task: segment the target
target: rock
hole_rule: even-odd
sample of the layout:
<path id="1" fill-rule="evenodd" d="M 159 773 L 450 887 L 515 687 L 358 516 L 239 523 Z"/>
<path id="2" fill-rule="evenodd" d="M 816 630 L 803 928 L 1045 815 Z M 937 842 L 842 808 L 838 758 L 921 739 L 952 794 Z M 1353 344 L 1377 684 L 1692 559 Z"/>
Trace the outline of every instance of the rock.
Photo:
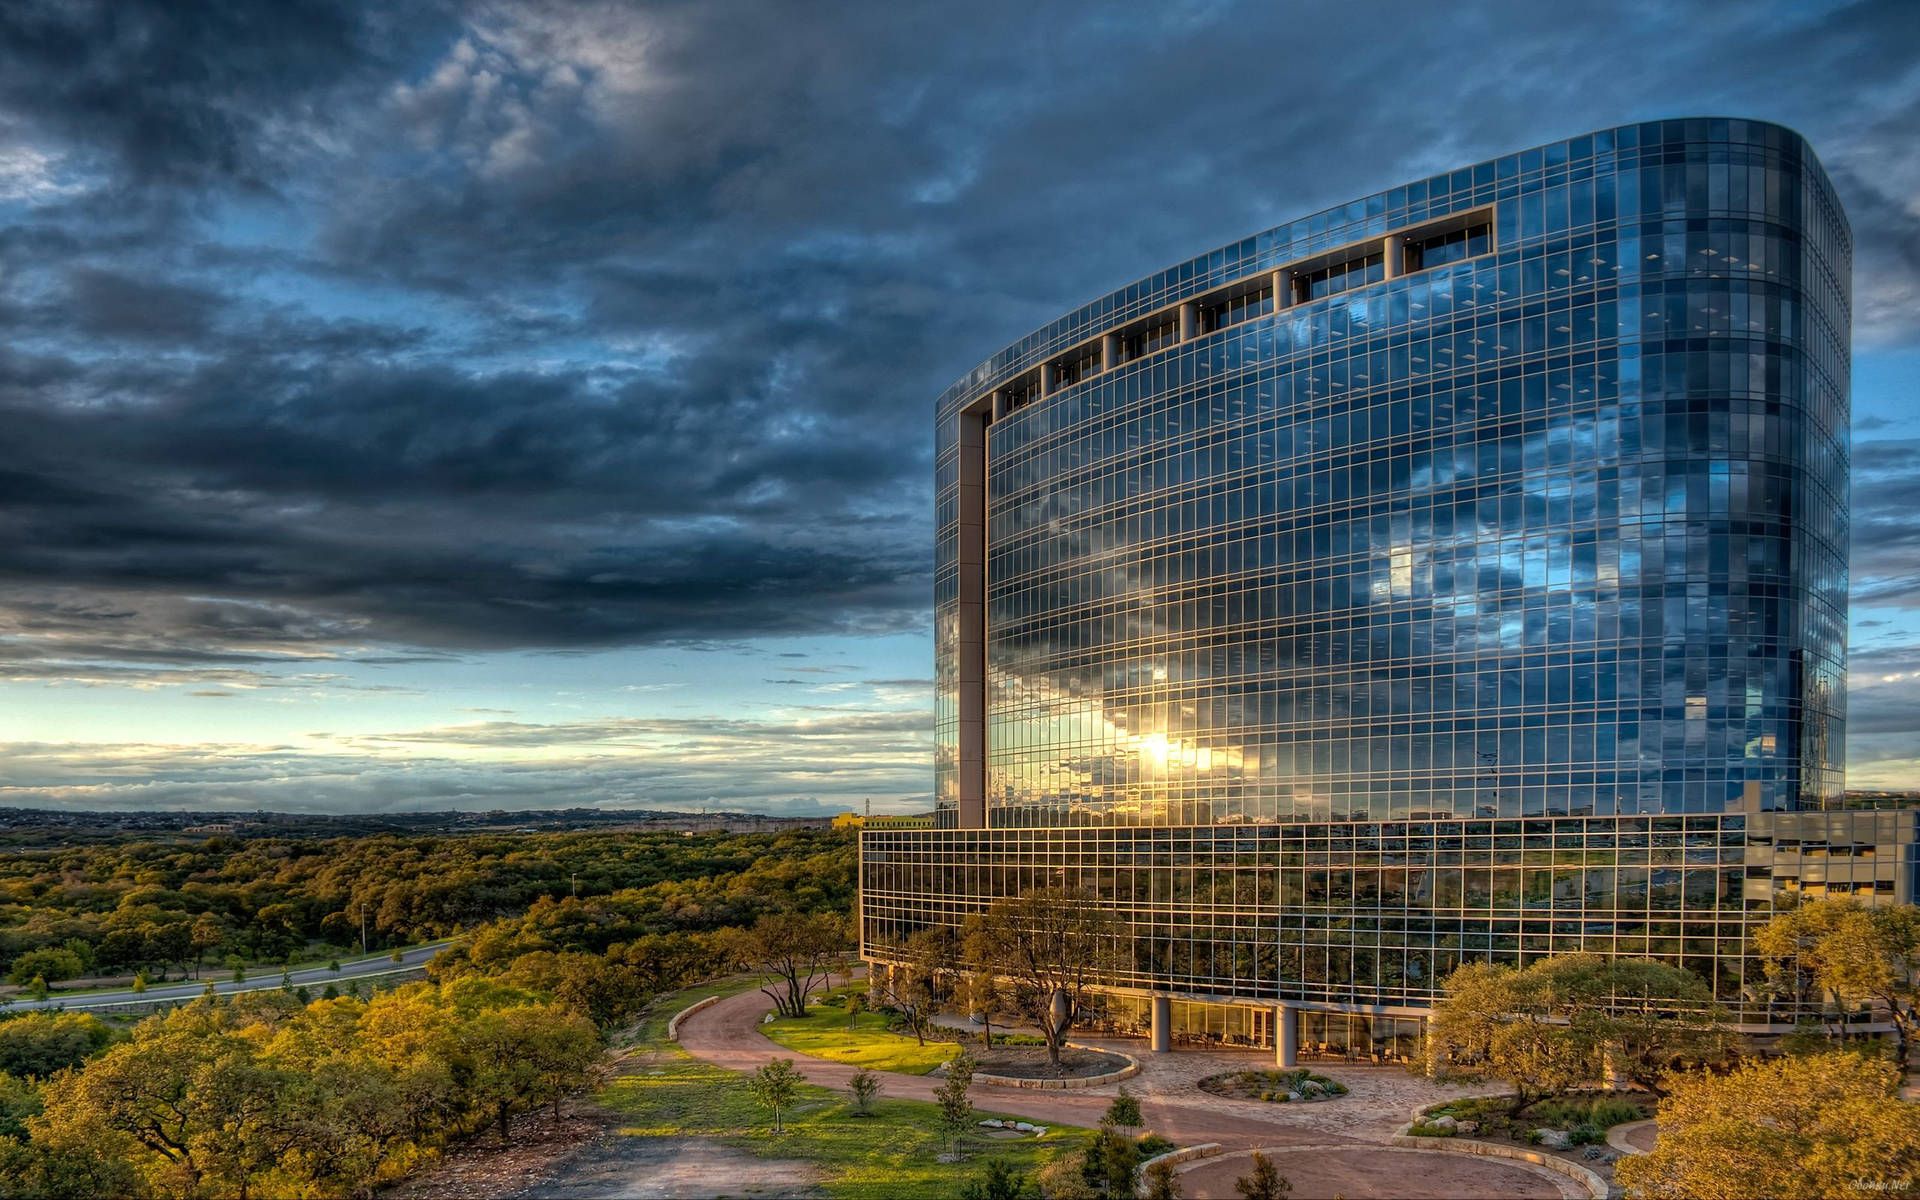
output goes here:
<path id="1" fill-rule="evenodd" d="M 1004 1123 L 1001 1119 L 993 1118 L 988 1118 L 979 1122 L 979 1126 L 990 1128 L 999 1129 L 1003 1127 Z"/>
<path id="2" fill-rule="evenodd" d="M 1432 1127 L 1451 1131 L 1455 1131 L 1458 1127 L 1458 1123 L 1452 1115 L 1443 1115 L 1429 1121 Z"/>
<path id="3" fill-rule="evenodd" d="M 1286 1094 L 1285 1100 L 1288 1102 L 1298 1102 L 1302 1100 L 1302 1093 L 1295 1091 L 1291 1091 Z"/>
<path id="4" fill-rule="evenodd" d="M 1325 1089 L 1320 1083 L 1309 1080 L 1301 1086 L 1300 1090 L 1303 1094 L 1311 1096 L 1317 1096 L 1323 1094 Z"/>
<path id="5" fill-rule="evenodd" d="M 1012 1127 L 1017 1131 L 1030 1133 L 1034 1131 L 1035 1126 L 1025 1121 L 1015 1121 Z"/>
<path id="6" fill-rule="evenodd" d="M 1570 1144 L 1570 1135 L 1564 1131 L 1541 1128 L 1533 1131 L 1536 1139 L 1541 1146 L 1551 1149 L 1567 1149 Z"/>
<path id="7" fill-rule="evenodd" d="M 1032 1131 L 1034 1137 L 1043 1137 L 1048 1133 L 1048 1128 L 1043 1126 L 1033 1126 Z"/>
<path id="8" fill-rule="evenodd" d="M 1479 1126 L 1478 1121 L 1462 1121 L 1457 1123 L 1457 1131 L 1464 1134 L 1470 1134 L 1477 1133 Z"/>

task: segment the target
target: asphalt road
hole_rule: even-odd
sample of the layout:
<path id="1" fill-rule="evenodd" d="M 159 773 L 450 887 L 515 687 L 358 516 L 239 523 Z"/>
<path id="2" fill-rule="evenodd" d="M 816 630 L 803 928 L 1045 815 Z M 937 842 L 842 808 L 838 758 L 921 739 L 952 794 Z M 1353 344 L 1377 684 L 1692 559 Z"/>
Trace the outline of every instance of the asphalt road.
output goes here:
<path id="1" fill-rule="evenodd" d="M 143 994 L 124 989 L 62 997 L 56 994 L 43 1001 L 17 999 L 1 1011 L 12 1012 L 57 1009 L 74 1011 L 136 1003 L 150 1003 L 198 998 L 211 980 L 218 995 L 277 989 L 283 985 L 280 971 L 264 966 L 238 984 L 227 978 L 208 976 L 200 980 L 149 986 Z M 386 955 L 343 963 L 338 972 L 323 966 L 292 971 L 290 980 L 294 986 L 307 985 L 317 990 L 329 982 L 341 983 L 417 970 L 419 966 L 458 939 L 450 939 L 405 949 L 400 962 L 394 962 Z"/>

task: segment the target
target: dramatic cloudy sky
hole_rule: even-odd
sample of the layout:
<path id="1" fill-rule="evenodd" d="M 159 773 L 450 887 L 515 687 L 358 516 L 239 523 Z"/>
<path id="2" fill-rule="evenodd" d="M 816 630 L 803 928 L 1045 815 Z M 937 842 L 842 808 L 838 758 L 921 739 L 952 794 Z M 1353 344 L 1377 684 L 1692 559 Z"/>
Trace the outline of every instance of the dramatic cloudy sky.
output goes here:
<path id="1" fill-rule="evenodd" d="M 1839 182 L 1858 236 L 1852 784 L 1920 786 L 1920 54 L 1920 5 L 1888 4 L 1369 5 L 738 2 L 358 5 L 340 0 L 10 0 L 0 13 L 0 803 L 329 809 L 614 804 L 914 808 L 930 794 L 930 402 L 947 381 L 1060 310 L 1209 246 L 1416 175 L 1622 121 L 1677 115 L 1741 114 L 1788 123 L 1810 136 Z"/>

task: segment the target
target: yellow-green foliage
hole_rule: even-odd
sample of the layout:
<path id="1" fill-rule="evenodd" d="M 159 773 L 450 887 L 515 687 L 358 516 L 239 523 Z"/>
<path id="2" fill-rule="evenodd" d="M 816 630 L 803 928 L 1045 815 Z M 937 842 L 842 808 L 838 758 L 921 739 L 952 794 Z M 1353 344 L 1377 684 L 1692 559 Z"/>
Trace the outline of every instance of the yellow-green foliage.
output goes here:
<path id="1" fill-rule="evenodd" d="M 1615 1170 L 1623 1185 L 1656 1200 L 1746 1200 L 1755 1196 L 1832 1197 L 1920 1195 L 1920 1107 L 1898 1099 L 1899 1068 L 1847 1052 L 1746 1063 L 1725 1077 L 1703 1072 L 1669 1077 L 1670 1092 L 1658 1108 L 1659 1135 L 1653 1153 L 1621 1159 Z"/>
<path id="2" fill-rule="evenodd" d="M 934 1104 L 882 1097 L 873 1105 L 873 1117 L 855 1117 L 845 1094 L 806 1084 L 785 1117 L 786 1134 L 771 1138 L 772 1115 L 750 1094 L 744 1076 L 682 1056 L 665 1064 L 614 1080 L 599 1098 L 625 1116 L 622 1133 L 641 1136 L 708 1135 L 765 1157 L 803 1160 L 822 1168 L 826 1193 L 851 1200 L 955 1196 L 988 1155 L 1006 1160 L 1029 1174 L 1054 1157 L 1082 1147 L 1086 1130 L 1054 1125 L 1042 1140 L 978 1141 L 966 1163 L 942 1164 L 936 1160 L 945 1148 Z"/>
<path id="3" fill-rule="evenodd" d="M 862 1012 L 853 1018 L 851 1031 L 845 1008 L 819 1004 L 805 1018 L 783 1018 L 760 1027 L 763 1033 L 778 1043 L 803 1054 L 872 1069 L 907 1074 L 924 1075 L 956 1056 L 962 1048 L 954 1042 L 929 1040 L 923 1047 L 911 1036 L 887 1032 L 888 1018 L 882 1013 Z"/>

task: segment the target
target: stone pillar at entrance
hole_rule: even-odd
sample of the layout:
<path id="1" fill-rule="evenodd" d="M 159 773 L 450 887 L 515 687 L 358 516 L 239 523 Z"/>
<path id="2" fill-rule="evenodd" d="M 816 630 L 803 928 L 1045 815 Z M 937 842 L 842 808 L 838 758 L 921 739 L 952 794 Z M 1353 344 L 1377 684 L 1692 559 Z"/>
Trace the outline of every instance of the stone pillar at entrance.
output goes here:
<path id="1" fill-rule="evenodd" d="M 1275 1065 L 1280 1068 L 1290 1069 L 1298 1066 L 1298 1011 L 1296 1007 L 1288 1004 L 1275 1005 L 1273 1013 L 1273 1025 L 1275 1033 Z"/>
<path id="2" fill-rule="evenodd" d="M 1155 995 L 1151 1002 L 1151 1050 L 1156 1053 L 1164 1053 L 1171 1050 L 1171 1000 L 1169 996 Z"/>

